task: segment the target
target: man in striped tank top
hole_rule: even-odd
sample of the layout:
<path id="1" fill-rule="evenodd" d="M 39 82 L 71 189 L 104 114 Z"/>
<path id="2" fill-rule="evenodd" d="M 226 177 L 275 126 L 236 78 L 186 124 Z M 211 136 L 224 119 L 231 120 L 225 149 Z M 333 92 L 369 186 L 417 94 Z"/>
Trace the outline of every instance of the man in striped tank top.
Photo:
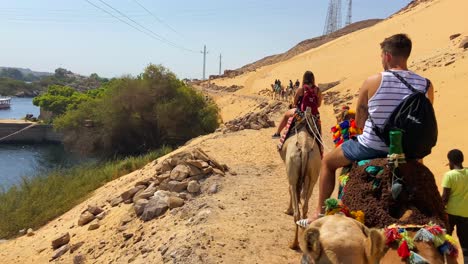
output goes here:
<path id="1" fill-rule="evenodd" d="M 412 47 L 412 43 L 408 36 L 404 34 L 397 34 L 387 38 L 380 44 L 382 65 L 385 71 L 370 77 L 364 82 L 360 90 L 357 102 L 356 122 L 358 127 L 363 128 L 363 134 L 358 136 L 356 140 L 348 140 L 325 156 L 322 161 L 320 175 L 318 204 L 314 214 L 308 221 L 316 219 L 323 211 L 324 201 L 331 196 L 335 185 L 335 173 L 337 169 L 351 164 L 355 161 L 376 158 L 382 158 L 387 156 L 388 152 L 388 146 L 374 133 L 369 116 L 369 114 L 377 126 L 382 127 L 385 122 L 390 116 L 395 108 L 408 96 L 413 93 L 396 76 L 388 71 L 393 71 L 401 76 L 416 89 L 422 91 L 427 91 L 426 95 L 432 103 L 433 101 L 434 89 L 431 84 L 428 84 L 426 79 L 407 69 L 407 61 L 410 55 Z"/>

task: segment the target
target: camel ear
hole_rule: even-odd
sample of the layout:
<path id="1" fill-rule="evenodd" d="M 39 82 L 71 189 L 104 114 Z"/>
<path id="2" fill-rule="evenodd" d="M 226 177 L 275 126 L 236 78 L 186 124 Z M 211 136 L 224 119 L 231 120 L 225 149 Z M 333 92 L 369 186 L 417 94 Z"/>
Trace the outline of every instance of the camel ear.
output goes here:
<path id="1" fill-rule="evenodd" d="M 383 256 L 385 251 L 385 238 L 383 234 L 380 230 L 372 228 L 368 229 L 366 242 L 365 249 L 366 255 L 368 259 L 369 263 L 375 263 L 379 261 Z"/>
<path id="2" fill-rule="evenodd" d="M 314 227 L 308 227 L 304 232 L 301 241 L 301 247 L 304 253 L 309 255 L 312 259 L 316 260 L 320 257 L 321 253 L 321 245 L 319 240 L 320 236 L 320 233 L 318 228 Z"/>

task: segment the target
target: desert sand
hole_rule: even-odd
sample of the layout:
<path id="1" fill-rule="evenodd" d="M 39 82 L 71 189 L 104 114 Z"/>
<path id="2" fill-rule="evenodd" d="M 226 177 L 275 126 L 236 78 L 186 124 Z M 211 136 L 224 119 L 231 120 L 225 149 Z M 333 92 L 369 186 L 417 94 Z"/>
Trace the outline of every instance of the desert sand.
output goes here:
<path id="1" fill-rule="evenodd" d="M 126 231 L 135 235 L 126 242 L 118 230 L 121 220 L 134 212 L 131 205 L 123 204 L 112 208 L 106 201 L 131 188 L 137 181 L 154 174 L 154 162 L 140 170 L 109 183 L 94 192 L 87 200 L 36 231 L 34 236 L 25 236 L 0 243 L 0 259 L 2 263 L 47 263 L 52 255 L 51 240 L 61 234 L 69 231 L 72 243 L 85 242 L 74 254 L 68 252 L 58 259 L 57 263 L 71 263 L 75 255 L 83 255 L 86 259 L 84 263 L 201 263 L 299 263 L 301 255 L 287 247 L 293 233 L 293 219 L 283 213 L 288 201 L 287 183 L 284 166 L 276 150 L 277 141 L 270 138 L 275 129 L 247 130 L 225 134 L 218 132 L 195 139 L 177 151 L 196 146 L 230 167 L 231 173 L 217 180 L 220 184 L 220 192 L 213 194 L 202 194 L 186 203 L 183 207 L 167 213 L 161 218 L 145 222 L 135 218 L 128 223 Z M 319 83 L 342 81 L 339 85 L 330 90 L 342 97 L 355 95 L 366 77 L 381 71 L 379 43 L 386 37 L 396 33 L 407 33 L 412 38 L 414 45 L 409 68 L 430 79 L 435 87 L 435 108 L 439 125 L 439 140 L 431 155 L 425 159 L 425 163 L 433 172 L 439 185 L 443 174 L 448 169 L 445 165 L 447 150 L 458 148 L 468 153 L 468 141 L 464 139 L 464 133 L 468 128 L 468 115 L 464 110 L 468 96 L 465 86 L 468 82 L 468 49 L 459 48 L 461 41 L 468 39 L 468 25 L 465 14 L 468 9 L 468 0 L 436 0 L 426 2 L 383 21 L 372 27 L 355 32 L 303 53 L 283 62 L 263 67 L 235 78 L 214 80 L 220 86 L 241 85 L 245 87 L 234 93 L 211 93 L 221 110 L 222 117 L 225 122 L 255 109 L 260 102 L 269 100 L 258 95 L 259 91 L 268 88 L 274 79 L 289 80 L 301 79 L 303 72 L 310 69 L 314 72 Z M 90 204 L 98 204 L 108 212 L 99 229 L 88 231 L 87 226 L 80 227 L 76 225 L 80 214 Z M 326 141 L 326 152 L 333 147 L 331 137 L 326 131 L 335 123 L 333 105 L 324 105 L 321 109 Z M 316 187 L 310 205 L 315 206 L 317 194 Z M 448 37 L 457 33 L 462 35 L 452 40 Z M 347 101 L 354 106 L 355 98 Z M 280 112 L 273 117 L 280 119 Z"/>

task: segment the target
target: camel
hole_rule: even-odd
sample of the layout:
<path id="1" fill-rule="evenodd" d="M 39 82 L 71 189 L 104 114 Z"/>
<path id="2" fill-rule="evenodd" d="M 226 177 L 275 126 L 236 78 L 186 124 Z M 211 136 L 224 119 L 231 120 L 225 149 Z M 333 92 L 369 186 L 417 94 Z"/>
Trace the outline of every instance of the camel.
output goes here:
<path id="1" fill-rule="evenodd" d="M 385 244 L 385 238 L 382 232 L 378 229 L 368 228 L 361 223 L 353 219 L 340 214 L 337 214 L 323 217 L 311 223 L 307 229 L 301 229 L 300 246 L 303 252 L 303 259 L 301 263 L 307 263 L 324 264 L 353 263 L 372 264 L 379 263 L 380 259 L 384 256 Z"/>
<path id="2" fill-rule="evenodd" d="M 300 246 L 303 252 L 303 264 L 311 263 L 320 264 L 351 263 L 375 264 L 374 263 L 388 264 L 401 263 L 409 263 L 400 257 L 397 252 L 397 247 L 394 243 L 391 248 L 386 246 L 384 232 L 382 229 L 368 228 L 361 223 L 353 219 L 340 214 L 336 214 L 323 217 L 313 222 L 305 229 L 301 229 L 300 234 Z M 417 251 L 427 262 L 432 264 L 457 263 L 457 259 L 450 257 L 445 258 L 437 250 L 432 243 L 415 241 L 414 244 Z M 410 237 L 414 237 L 415 232 L 409 231 Z"/>
<path id="3" fill-rule="evenodd" d="M 289 206 L 285 213 L 294 216 L 294 223 L 302 218 L 307 218 L 309 202 L 315 184 L 319 175 L 321 161 L 320 146 L 312 136 L 308 132 L 304 124 L 302 128 L 298 129 L 297 134 L 292 136 L 286 140 L 280 152 L 281 157 L 285 164 L 289 183 L 289 191 L 290 197 Z M 298 249 L 298 226 L 296 225 L 295 237 L 293 241 L 290 245 L 290 249 Z M 302 208 L 302 215 L 299 207 L 301 197 L 303 201 Z"/>

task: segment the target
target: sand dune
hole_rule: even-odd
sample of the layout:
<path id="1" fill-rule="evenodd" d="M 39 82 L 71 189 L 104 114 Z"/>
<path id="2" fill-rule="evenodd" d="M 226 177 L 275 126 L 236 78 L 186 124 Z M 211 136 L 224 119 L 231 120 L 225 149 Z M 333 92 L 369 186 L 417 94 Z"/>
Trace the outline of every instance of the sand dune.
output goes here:
<path id="1" fill-rule="evenodd" d="M 137 241 L 133 238 L 126 241 L 118 230 L 121 218 L 133 212 L 131 205 L 123 204 L 117 207 L 110 207 L 106 201 L 127 190 L 139 180 L 154 175 L 154 164 L 150 164 L 140 171 L 127 175 L 100 188 L 87 200 L 40 229 L 31 237 L 24 236 L 0 244 L 0 263 L 47 263 L 53 253 L 49 243 L 56 236 L 65 232 L 70 232 L 72 244 L 85 241 L 82 247 L 73 254 L 67 253 L 59 259 L 58 263 L 71 263 L 76 254 L 84 255 L 89 263 L 159 263 L 176 261 L 177 255 L 188 253 L 189 263 L 298 263 L 301 255 L 287 248 L 288 240 L 292 237 L 293 220 L 281 212 L 286 206 L 288 194 L 284 167 L 275 148 L 276 141 L 269 139 L 275 129 L 271 128 L 258 131 L 248 130 L 226 134 L 216 133 L 192 140 L 189 145 L 200 147 L 212 156 L 226 164 L 236 173 L 220 179 L 220 192 L 209 196 L 204 194 L 188 202 L 183 208 L 166 213 L 162 218 L 144 223 L 136 219 L 129 223 L 127 232 L 131 232 L 142 239 Z M 234 84 L 246 87 L 234 93 L 218 93 L 213 95 L 220 108 L 225 122 L 254 109 L 262 99 L 255 95 L 261 90 L 267 88 L 277 78 L 285 80 L 300 78 L 305 70 L 314 70 L 319 84 L 340 80 L 341 84 L 329 90 L 341 97 L 348 96 L 354 104 L 354 97 L 366 77 L 381 71 L 379 43 L 386 37 L 395 33 L 408 33 L 413 40 L 415 46 L 410 60 L 412 69 L 431 79 L 436 89 L 435 108 L 439 123 L 439 143 L 425 162 L 441 182 L 441 176 L 447 169 L 445 155 L 449 149 L 457 147 L 468 153 L 468 142 L 463 136 L 468 127 L 468 113 L 464 110 L 468 96 L 468 51 L 458 47 L 468 35 L 468 25 L 466 17 L 468 0 L 435 0 L 424 2 L 372 27 L 355 32 L 277 64 L 270 65 L 232 79 L 221 79 L 214 81 L 219 85 L 226 86 Z M 75 225 L 81 212 L 89 204 L 106 205 L 107 216 L 101 221 L 101 227 L 93 231 Z M 325 105 L 321 111 L 325 128 L 330 127 L 335 123 L 333 105 Z M 318 190 L 314 190 L 311 205 L 316 203 Z M 448 37 L 456 33 L 462 34 L 453 40 Z M 326 145 L 331 148 L 331 136 Z"/>

